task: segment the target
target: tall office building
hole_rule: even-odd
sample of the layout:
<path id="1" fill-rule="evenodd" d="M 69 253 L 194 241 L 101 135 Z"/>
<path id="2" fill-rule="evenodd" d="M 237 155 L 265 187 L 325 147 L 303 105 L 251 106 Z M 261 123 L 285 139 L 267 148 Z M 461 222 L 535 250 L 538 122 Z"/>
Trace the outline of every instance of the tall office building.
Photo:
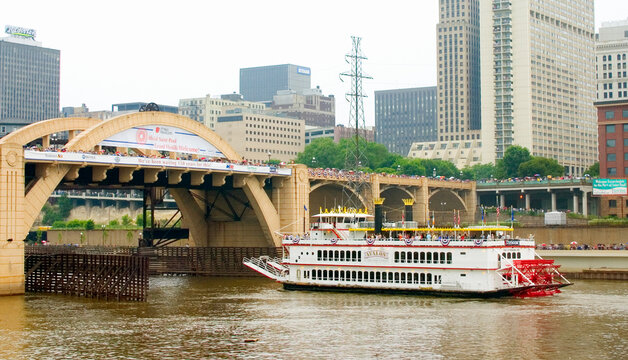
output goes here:
<path id="1" fill-rule="evenodd" d="M 389 151 L 402 155 L 407 156 L 413 142 L 437 141 L 437 124 L 436 111 L 437 103 L 436 96 L 437 90 L 435 86 L 431 87 L 375 91 L 375 137 L 377 142 L 386 146 Z"/>
<path id="2" fill-rule="evenodd" d="M 268 114 L 274 114 L 287 117 L 304 120 L 307 126 L 328 127 L 333 127 L 335 124 L 335 97 L 332 95 L 327 96 L 323 95 L 319 87 L 312 89 L 306 89 L 299 92 L 292 90 L 279 90 L 273 98 L 271 108 L 266 110 Z"/>
<path id="3" fill-rule="evenodd" d="M 599 30 L 599 35 L 596 45 L 596 66 L 597 88 L 597 102 L 604 102 L 618 100 L 624 100 L 628 98 L 628 81 L 626 65 L 627 61 L 626 57 L 628 52 L 628 18 L 627 20 L 612 22 L 604 22 Z"/>
<path id="4" fill-rule="evenodd" d="M 595 99 L 594 28 L 594 0 L 493 0 L 480 2 L 481 32 L 482 149 L 484 161 L 493 161 L 502 158 L 507 148 L 513 144 L 527 147 L 533 155 L 556 159 L 565 168 L 566 174 L 581 175 L 597 158 L 597 128 L 596 113 L 593 103 Z"/>
<path id="5" fill-rule="evenodd" d="M 438 141 L 443 142 L 465 140 L 476 140 L 480 138 L 481 121 L 480 72 L 480 33 L 479 0 L 440 0 L 439 9 L 439 22 L 437 26 L 438 60 L 438 137 Z"/>
<path id="6" fill-rule="evenodd" d="M 265 66 L 240 69 L 240 92 L 246 101 L 261 102 L 271 103 L 275 94 L 281 90 L 293 90 L 299 92 L 311 88 L 311 68 L 289 64 L 278 65 Z"/>
<path id="7" fill-rule="evenodd" d="M 60 51 L 43 47 L 41 43 L 35 40 L 35 30 L 10 26 L 6 26 L 5 32 L 11 36 L 0 39 L 0 137 L 23 126 L 46 119 L 59 117 Z"/>

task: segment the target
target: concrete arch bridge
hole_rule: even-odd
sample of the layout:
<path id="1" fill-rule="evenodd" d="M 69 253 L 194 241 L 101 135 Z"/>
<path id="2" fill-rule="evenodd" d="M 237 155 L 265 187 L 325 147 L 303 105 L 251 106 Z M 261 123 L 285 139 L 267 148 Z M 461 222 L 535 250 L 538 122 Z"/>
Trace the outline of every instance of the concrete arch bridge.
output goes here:
<path id="1" fill-rule="evenodd" d="M 122 116 L 103 121 L 86 118 L 58 118 L 31 124 L 0 139 L 0 294 L 24 293 L 24 239 L 44 205 L 55 189 L 142 189 L 148 200 L 144 200 L 144 208 L 157 208 L 166 191 L 172 195 L 180 212 L 181 228 L 187 231 L 191 242 L 197 247 L 240 247 L 279 246 L 282 233 L 301 233 L 308 227 L 309 215 L 325 205 L 343 201 L 337 190 L 347 186 L 346 179 L 313 174 L 303 165 L 293 165 L 283 168 L 247 164 L 223 139 L 203 125 L 188 118 L 171 113 L 147 111 Z M 384 206 L 390 206 L 389 219 L 400 217 L 400 199 L 413 198 L 414 220 L 426 224 L 429 211 L 448 211 L 452 208 L 462 209 L 466 217 L 472 218 L 475 207 L 475 184 L 434 180 L 386 177 L 374 174 L 368 176 L 369 190 L 357 195 L 364 206 L 372 210 L 373 198 L 385 196 Z M 40 151 L 30 147 L 36 143 L 44 149 L 49 148 L 53 134 L 67 132 L 70 136 L 62 151 Z M 213 157 L 221 161 L 202 161 Z"/>

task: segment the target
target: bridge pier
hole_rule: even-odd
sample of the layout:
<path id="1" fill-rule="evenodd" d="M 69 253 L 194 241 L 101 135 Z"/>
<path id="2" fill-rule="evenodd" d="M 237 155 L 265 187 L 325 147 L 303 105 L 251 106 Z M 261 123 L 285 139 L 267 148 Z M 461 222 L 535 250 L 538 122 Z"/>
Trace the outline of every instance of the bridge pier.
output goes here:
<path id="1" fill-rule="evenodd" d="M 0 147 L 0 295 L 15 295 L 24 293 L 24 239 L 29 230 L 24 221 L 24 171 L 23 150 L 20 144 L 9 143 Z"/>

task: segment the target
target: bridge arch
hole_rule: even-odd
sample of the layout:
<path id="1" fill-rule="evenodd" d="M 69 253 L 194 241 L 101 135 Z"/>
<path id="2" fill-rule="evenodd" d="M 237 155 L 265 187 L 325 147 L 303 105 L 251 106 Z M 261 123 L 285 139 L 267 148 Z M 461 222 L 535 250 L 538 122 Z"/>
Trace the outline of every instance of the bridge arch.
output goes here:
<path id="1" fill-rule="evenodd" d="M 364 197 L 354 191 L 355 190 L 350 188 L 343 182 L 320 182 L 310 186 L 309 203 L 313 215 L 314 214 L 319 211 L 319 208 L 326 209 L 330 209 L 336 206 L 345 206 L 346 204 L 351 202 L 344 198 L 347 190 L 351 193 L 354 198 L 357 198 L 364 208 L 366 208 L 368 203 Z M 323 195 L 319 195 L 324 187 L 326 193 Z M 328 195 L 330 199 L 326 199 Z M 340 203 L 337 202 L 340 198 Z"/>
<path id="2" fill-rule="evenodd" d="M 81 130 L 79 134 L 73 137 L 64 147 L 69 151 L 90 151 L 105 139 L 128 129 L 140 126 L 155 125 L 176 127 L 197 135 L 218 149 L 229 161 L 237 162 L 242 160 L 241 156 L 227 143 L 213 131 L 201 124 L 186 117 L 166 112 L 138 112 L 102 121 L 91 119 L 69 119 L 63 118 L 44 121 L 26 128 L 5 141 L 21 146 L 33 140 L 59 131 L 72 130 Z M 71 169 L 71 165 L 59 164 L 48 166 L 25 192 L 25 206 L 21 232 L 18 236 L 25 237 L 48 198 Z M 277 211 L 263 187 L 263 182 L 255 176 L 239 178 L 238 182 L 245 194 L 256 216 L 267 244 L 271 246 L 279 246 L 281 240 L 275 233 L 279 228 L 280 224 Z M 198 222 L 206 220 L 197 213 L 204 208 L 194 200 L 194 194 L 177 189 L 173 193 L 184 217 L 188 219 L 190 228 L 190 235 L 198 245 L 208 241 L 208 230 L 199 230 Z"/>
<path id="3" fill-rule="evenodd" d="M 91 118 L 56 118 L 37 122 L 26 126 L 14 131 L 0 139 L 0 144 L 4 144 L 13 143 L 21 145 L 25 145 L 37 139 L 45 137 L 55 133 L 67 131 L 71 132 L 70 137 L 74 136 L 73 132 L 79 131 L 83 131 L 95 125 L 100 122 L 100 120 Z"/>
<path id="4" fill-rule="evenodd" d="M 467 205 L 462 197 L 454 191 L 450 189 L 445 188 L 443 189 L 439 189 L 430 193 L 429 198 L 429 208 L 434 214 L 437 225 L 441 224 L 451 224 L 453 221 L 453 210 L 460 210 L 460 214 L 463 218 L 467 218 L 468 210 Z"/>
<path id="5" fill-rule="evenodd" d="M 404 206 L 403 199 L 412 198 L 410 199 L 416 200 L 414 194 L 406 188 L 394 185 L 391 185 L 380 188 L 380 197 L 385 199 L 382 205 L 386 220 L 389 221 L 401 221 L 404 210 Z"/>

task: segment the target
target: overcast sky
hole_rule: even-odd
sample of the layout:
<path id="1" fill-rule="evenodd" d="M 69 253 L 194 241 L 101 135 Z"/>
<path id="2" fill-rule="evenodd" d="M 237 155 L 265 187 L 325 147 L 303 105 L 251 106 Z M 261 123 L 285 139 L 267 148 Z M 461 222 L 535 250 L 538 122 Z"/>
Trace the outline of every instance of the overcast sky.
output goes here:
<path id="1" fill-rule="evenodd" d="M 437 0 L 391 1 L 384 2 L 335 0 L 303 1 L 157 1 L 42 1 L 32 0 L 27 2 L 7 1 L 0 8 L 0 26 L 13 25 L 37 29 L 37 38 L 44 46 L 61 50 L 61 106 L 80 106 L 83 102 L 92 110 L 108 110 L 112 103 L 140 101 L 177 105 L 180 98 L 199 97 L 209 94 L 217 95 L 239 91 L 239 68 L 290 63 L 310 67 L 312 71 L 312 87 L 319 85 L 324 93 L 336 95 L 336 122 L 345 125 L 348 120 L 348 106 L 343 95 L 351 89 L 349 81 L 341 82 L 338 74 L 349 69 L 343 56 L 351 51 L 351 34 L 362 37 L 362 51 L 369 58 L 363 64 L 364 72 L 374 80 L 364 80 L 366 125 L 374 124 L 373 94 L 375 90 L 428 86 L 436 85 L 436 55 L 435 32 L 438 17 Z M 596 30 L 602 21 L 628 19 L 628 0 L 596 0 Z"/>

